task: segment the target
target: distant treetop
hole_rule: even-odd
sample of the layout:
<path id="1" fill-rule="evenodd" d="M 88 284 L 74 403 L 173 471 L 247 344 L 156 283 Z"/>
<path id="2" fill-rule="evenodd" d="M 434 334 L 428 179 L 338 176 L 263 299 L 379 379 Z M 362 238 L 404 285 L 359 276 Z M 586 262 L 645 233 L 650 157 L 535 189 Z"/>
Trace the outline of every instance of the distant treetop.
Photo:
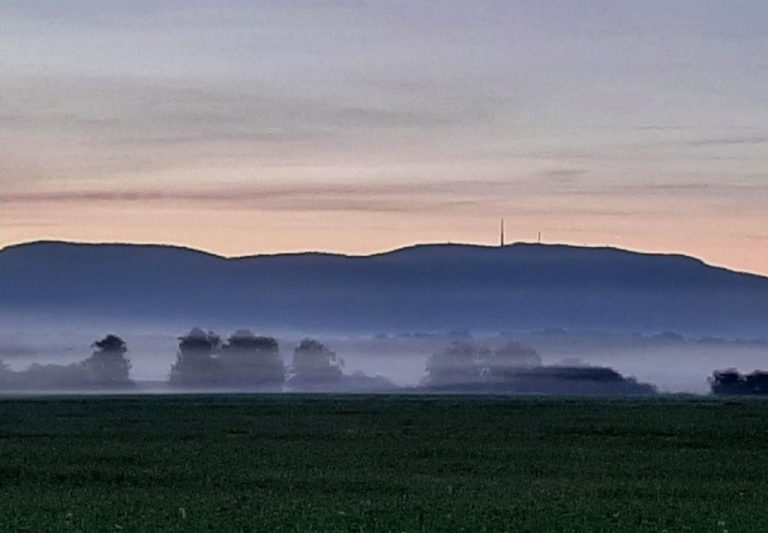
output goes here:
<path id="1" fill-rule="evenodd" d="M 123 353 L 127 352 L 127 346 L 125 341 L 121 338 L 113 334 L 109 334 L 104 338 L 94 342 L 91 346 L 92 348 L 96 348 L 101 351 L 108 352 L 118 352 Z"/>
<path id="2" fill-rule="evenodd" d="M 179 347 L 181 351 L 198 351 L 202 350 L 213 351 L 217 349 L 221 344 L 221 340 L 219 336 L 213 332 L 206 332 L 199 327 L 195 327 L 186 335 L 179 337 Z"/>

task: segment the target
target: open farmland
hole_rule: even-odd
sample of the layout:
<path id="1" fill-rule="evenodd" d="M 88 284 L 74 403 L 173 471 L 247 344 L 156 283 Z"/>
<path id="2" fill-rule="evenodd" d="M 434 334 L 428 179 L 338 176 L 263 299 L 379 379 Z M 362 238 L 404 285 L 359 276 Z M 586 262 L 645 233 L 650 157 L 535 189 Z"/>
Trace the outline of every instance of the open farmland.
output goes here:
<path id="1" fill-rule="evenodd" d="M 758 510 L 768 508 L 768 403 L 749 400 L 735 402 L 703 399 L 585 400 L 485 397 L 182 395 L 176 396 L 6 398 L 0 401 L 0 531 L 24 531 L 535 531 L 751 531 L 764 529 L 765 518 Z"/>

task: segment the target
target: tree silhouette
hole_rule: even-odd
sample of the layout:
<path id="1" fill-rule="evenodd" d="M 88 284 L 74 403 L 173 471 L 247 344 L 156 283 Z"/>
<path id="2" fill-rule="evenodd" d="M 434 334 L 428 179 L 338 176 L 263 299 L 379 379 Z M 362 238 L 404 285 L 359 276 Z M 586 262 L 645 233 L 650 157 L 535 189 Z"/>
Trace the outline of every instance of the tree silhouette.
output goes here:
<path id="1" fill-rule="evenodd" d="M 295 349 L 293 355 L 293 374 L 292 383 L 301 387 L 325 387 L 338 385 L 341 379 L 343 361 L 338 358 L 336 353 L 332 351 L 324 344 L 314 339 L 304 339 Z"/>
<path id="2" fill-rule="evenodd" d="M 0 360 L 0 387 L 6 388 L 12 384 L 14 380 L 15 374 L 6 363 Z"/>
<path id="3" fill-rule="evenodd" d="M 712 392 L 715 394 L 730 395 L 763 395 L 768 394 L 768 372 L 760 371 L 755 371 L 749 374 L 741 374 L 735 369 L 730 369 L 714 372 L 712 377 L 709 379 Z"/>
<path id="4" fill-rule="evenodd" d="M 110 334 L 101 340 L 94 342 L 91 347 L 96 349 L 91 356 L 82 363 L 87 373 L 87 379 L 93 385 L 110 387 L 130 385 L 130 363 L 126 356 L 127 346 L 124 340 L 117 336 Z"/>
<path id="5" fill-rule="evenodd" d="M 487 381 L 498 383 L 503 383 L 511 378 L 522 369 L 541 366 L 541 359 L 537 351 L 531 347 L 517 342 L 512 341 L 507 344 L 488 353 L 486 360 L 480 359 L 479 362 L 481 366 L 481 372 L 485 377 Z"/>
<path id="6" fill-rule="evenodd" d="M 427 362 L 426 368 L 427 374 L 427 383 L 432 386 L 447 386 L 461 384 L 478 383 L 482 381 L 483 371 L 482 362 L 488 359 L 492 352 L 488 349 L 464 342 L 455 341 L 442 350 L 431 355 Z"/>
<path id="7" fill-rule="evenodd" d="M 512 342 L 495 349 L 466 342 L 455 341 L 447 347 L 431 356 L 427 362 L 427 385 L 442 387 L 457 385 L 475 385 L 488 384 L 501 385 L 514 378 L 520 370 L 541 366 L 541 360 L 535 349 L 523 344 Z"/>
<path id="8" fill-rule="evenodd" d="M 195 326 L 187 335 L 179 337 L 179 349 L 176 362 L 171 367 L 170 384 L 183 386 L 216 384 L 221 382 L 221 363 L 213 357 L 220 350 L 221 342 L 220 337 L 211 331 L 207 332 Z"/>
<path id="9" fill-rule="evenodd" d="M 225 384 L 232 385 L 277 388 L 281 387 L 285 379 L 285 367 L 279 352 L 279 346 L 277 341 L 274 337 L 257 336 L 251 331 L 247 329 L 240 329 L 231 335 L 226 344 L 222 347 L 219 359 L 221 365 L 222 379 Z"/>

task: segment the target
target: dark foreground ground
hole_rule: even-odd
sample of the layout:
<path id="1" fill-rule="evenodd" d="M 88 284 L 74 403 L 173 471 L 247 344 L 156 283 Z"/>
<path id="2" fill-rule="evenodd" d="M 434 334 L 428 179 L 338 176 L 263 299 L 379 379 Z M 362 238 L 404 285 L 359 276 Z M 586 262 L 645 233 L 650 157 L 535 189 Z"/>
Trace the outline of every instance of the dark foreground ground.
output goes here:
<path id="1" fill-rule="evenodd" d="M 592 400 L 426 397 L 252 396 L 149 396 L 0 399 L 0 531 L 581 531 L 765 531 L 768 502 L 768 402 L 669 399 L 653 400 Z"/>

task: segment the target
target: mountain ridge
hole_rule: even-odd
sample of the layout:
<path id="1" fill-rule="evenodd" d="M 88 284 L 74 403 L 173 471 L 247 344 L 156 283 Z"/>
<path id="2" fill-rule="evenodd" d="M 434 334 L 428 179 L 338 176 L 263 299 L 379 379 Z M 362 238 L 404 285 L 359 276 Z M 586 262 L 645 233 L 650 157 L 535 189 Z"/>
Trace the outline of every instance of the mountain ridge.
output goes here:
<path id="1" fill-rule="evenodd" d="M 665 330 L 724 335 L 763 335 L 768 329 L 768 277 L 711 266 L 697 258 L 678 254 L 643 253 L 615 248 L 548 244 L 516 243 L 503 247 L 466 244 L 422 244 L 364 256 L 315 252 L 226 257 L 191 248 L 167 245 L 38 241 L 0 249 L 0 313 L 8 314 L 127 318 L 154 321 L 176 319 L 193 323 L 257 323 L 341 331 L 486 329 L 595 328 L 641 331 Z"/>
<path id="2" fill-rule="evenodd" d="M 162 243 L 139 243 L 115 241 L 95 242 L 87 242 L 44 239 L 11 244 L 0 248 L 0 254 L 19 249 L 42 246 L 56 246 L 96 248 L 121 247 L 135 249 L 166 249 L 194 253 L 228 261 L 234 261 L 278 257 L 332 257 L 356 259 L 383 257 L 416 250 L 442 248 L 457 248 L 483 250 L 505 250 L 524 247 L 592 251 L 613 252 L 637 256 L 667 258 L 676 258 L 693 261 L 707 267 L 738 274 L 768 279 L 768 275 L 712 264 L 699 257 L 677 252 L 651 252 L 604 245 L 578 245 L 563 243 L 540 243 L 519 241 L 503 246 L 471 243 L 443 242 L 417 243 L 368 254 L 352 254 L 313 250 L 237 255 L 228 256 L 190 246 Z"/>

